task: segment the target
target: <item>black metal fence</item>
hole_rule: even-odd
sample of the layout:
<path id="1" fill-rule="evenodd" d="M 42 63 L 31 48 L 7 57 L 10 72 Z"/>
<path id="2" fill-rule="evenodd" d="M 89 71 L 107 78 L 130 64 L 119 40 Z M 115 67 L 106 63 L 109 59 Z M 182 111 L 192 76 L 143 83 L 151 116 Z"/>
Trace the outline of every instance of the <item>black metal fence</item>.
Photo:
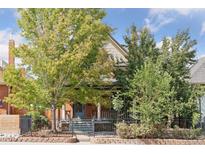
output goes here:
<path id="1" fill-rule="evenodd" d="M 91 134 L 94 136 L 97 134 L 116 134 L 116 124 L 122 122 L 129 124 L 140 124 L 140 121 L 138 120 L 133 119 L 130 115 L 131 114 L 123 114 L 115 112 L 110 113 L 104 112 L 102 112 L 101 117 L 101 119 L 99 120 L 95 118 L 91 119 L 80 119 L 83 121 L 90 121 L 92 124 L 92 130 Z M 176 126 L 178 126 L 180 128 L 192 128 L 192 119 L 180 118 L 175 118 L 171 125 L 172 129 L 173 128 Z M 73 121 L 71 118 L 69 122 L 69 130 L 73 135 L 75 132 L 73 129 Z M 200 127 L 200 124 L 196 126 L 196 127 Z"/>
<path id="2" fill-rule="evenodd" d="M 26 133 L 30 131 L 32 126 L 32 120 L 31 116 L 20 116 L 20 128 L 21 134 L 22 134 Z"/>
<path id="3" fill-rule="evenodd" d="M 125 113 L 123 112 L 119 112 L 112 110 L 111 111 L 109 110 L 107 111 L 101 111 L 101 119 L 130 119 L 131 117 L 129 112 Z M 97 113 L 95 111 L 94 115 L 96 115 L 93 117 L 97 117 Z"/>

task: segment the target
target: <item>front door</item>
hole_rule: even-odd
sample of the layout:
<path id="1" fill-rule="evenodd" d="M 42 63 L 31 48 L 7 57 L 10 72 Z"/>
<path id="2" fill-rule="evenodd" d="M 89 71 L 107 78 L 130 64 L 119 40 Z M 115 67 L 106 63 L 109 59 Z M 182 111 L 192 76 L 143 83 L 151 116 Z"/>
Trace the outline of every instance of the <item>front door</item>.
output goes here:
<path id="1" fill-rule="evenodd" d="M 84 116 L 84 105 L 83 105 L 79 103 L 75 103 L 74 106 L 74 117 L 77 118 L 83 118 Z"/>

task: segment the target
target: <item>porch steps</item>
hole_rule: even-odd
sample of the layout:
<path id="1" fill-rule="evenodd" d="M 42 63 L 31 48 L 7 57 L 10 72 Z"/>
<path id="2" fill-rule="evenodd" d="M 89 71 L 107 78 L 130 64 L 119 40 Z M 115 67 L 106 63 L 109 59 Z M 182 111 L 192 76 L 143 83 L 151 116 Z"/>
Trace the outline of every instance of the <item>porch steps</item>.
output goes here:
<path id="1" fill-rule="evenodd" d="M 69 131 L 72 131 L 72 129 L 74 133 L 79 134 L 89 134 L 93 132 L 93 124 L 91 120 L 77 119 L 73 119 L 72 123 L 69 127 Z"/>

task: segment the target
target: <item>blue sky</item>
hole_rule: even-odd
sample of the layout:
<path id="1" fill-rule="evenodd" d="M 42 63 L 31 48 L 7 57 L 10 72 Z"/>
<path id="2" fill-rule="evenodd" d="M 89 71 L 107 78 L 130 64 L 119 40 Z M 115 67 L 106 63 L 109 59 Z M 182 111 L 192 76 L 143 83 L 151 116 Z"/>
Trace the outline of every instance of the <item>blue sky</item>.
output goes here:
<path id="1" fill-rule="evenodd" d="M 196 45 L 197 53 L 197 57 L 205 56 L 205 9 L 105 9 L 107 16 L 102 20 L 107 24 L 111 26 L 111 27 L 115 29 L 113 33 L 114 38 L 120 43 L 124 43 L 123 39 L 123 35 L 125 35 L 127 29 L 130 25 L 135 24 L 138 28 L 145 26 L 149 27 L 156 40 L 159 45 L 163 37 L 171 37 L 175 35 L 179 30 L 183 30 L 189 28 L 190 32 L 192 38 L 197 40 L 198 44 Z M 8 40 L 12 31 L 13 37 L 18 45 L 24 40 L 19 33 L 19 29 L 17 23 L 18 14 L 15 9 L 0 9 L 0 59 L 7 60 L 8 45 Z"/>

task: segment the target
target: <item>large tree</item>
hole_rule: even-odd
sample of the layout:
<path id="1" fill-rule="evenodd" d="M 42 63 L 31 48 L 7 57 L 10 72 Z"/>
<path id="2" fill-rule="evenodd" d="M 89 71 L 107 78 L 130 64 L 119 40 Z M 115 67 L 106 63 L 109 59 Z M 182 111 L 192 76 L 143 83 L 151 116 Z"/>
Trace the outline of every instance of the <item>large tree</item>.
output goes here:
<path id="1" fill-rule="evenodd" d="M 154 62 L 150 59 L 145 60 L 144 64 L 141 69 L 136 70 L 133 79 L 129 81 L 130 87 L 130 88 L 126 94 L 127 95 L 131 98 L 132 98 L 130 110 L 132 118 L 139 120 L 138 121 L 147 128 L 151 129 L 157 126 L 161 125 L 165 125 L 166 123 L 170 125 L 170 123 L 167 123 L 167 118 L 170 122 L 175 107 L 173 103 L 172 104 L 173 98 L 174 90 L 172 90 L 170 84 L 172 80 L 172 77 L 165 71 L 163 71 L 161 63 L 162 58 L 160 58 L 156 61 L 158 62 Z"/>
<path id="2" fill-rule="evenodd" d="M 193 112 L 197 112 L 198 108 L 198 99 L 202 93 L 200 86 L 196 85 L 192 85 L 190 82 L 190 77 L 191 79 L 190 72 L 191 67 L 196 61 L 196 51 L 195 46 L 197 42 L 190 37 L 188 29 L 184 31 L 178 32 L 175 37 L 169 38 L 165 38 L 162 42 L 161 52 L 164 54 L 164 59 L 163 66 L 164 70 L 168 72 L 172 77 L 172 80 L 170 84 L 172 89 L 175 91 L 174 99 L 177 107 L 175 112 L 175 116 L 182 116 L 185 118 L 191 118 L 193 113 Z"/>
<path id="3" fill-rule="evenodd" d="M 127 68 L 125 69 L 120 69 L 122 68 L 116 69 L 116 70 L 115 74 L 118 81 L 122 88 L 122 89 L 113 100 L 114 108 L 118 108 L 120 111 L 119 107 L 124 111 L 122 112 L 126 112 L 129 110 L 131 98 L 123 94 L 124 93 L 125 93 L 129 90 L 130 86 L 129 81 L 133 79 L 135 72 L 143 67 L 145 60 L 149 58 L 154 62 L 156 61 L 158 56 L 159 56 L 159 50 L 156 45 L 156 43 L 154 39 L 154 37 L 149 30 L 145 27 L 139 29 L 134 25 L 133 25 L 127 30 L 127 34 L 124 36 L 125 44 L 125 48 L 127 48 L 128 52 L 128 61 Z M 126 103 L 121 103 L 124 101 Z"/>
<path id="4" fill-rule="evenodd" d="M 128 56 L 129 54 L 128 63 L 127 74 L 123 71 L 119 71 L 118 76 L 120 83 L 126 83 L 124 88 L 113 100 L 114 107 L 118 110 L 122 110 L 129 104 L 128 108 L 129 108 L 135 119 L 139 119 L 145 123 L 147 122 L 143 120 L 159 122 L 162 117 L 168 118 L 169 127 L 174 118 L 181 116 L 184 118 L 194 119 L 194 116 L 199 112 L 198 107 L 199 107 L 197 99 L 201 96 L 203 92 L 200 87 L 191 84 L 189 80 L 190 78 L 190 71 L 191 67 L 195 62 L 195 55 L 196 51 L 194 47 L 197 41 L 191 39 L 188 31 L 178 32 L 172 39 L 166 38 L 162 41 L 162 47 L 157 50 L 156 44 L 153 37 L 147 33 L 146 28 L 144 33 L 137 32 L 135 27 L 131 27 L 131 34 L 124 38 L 128 45 Z M 157 117 L 159 119 L 153 119 Z M 145 115 L 143 119 L 143 114 Z"/>
<path id="5" fill-rule="evenodd" d="M 112 67 L 111 63 L 108 59 L 108 56 L 102 48 L 111 30 L 109 27 L 101 22 L 102 18 L 105 16 L 105 12 L 101 9 L 18 9 L 21 16 L 18 22 L 22 32 L 22 34 L 26 39 L 26 44 L 21 45 L 15 52 L 15 55 L 22 59 L 22 65 L 26 66 L 26 71 L 34 78 L 33 82 L 37 82 L 41 89 L 43 89 L 48 96 L 49 100 L 48 101 L 52 109 L 52 130 L 56 132 L 56 120 L 55 113 L 56 107 L 60 105 L 69 99 L 69 96 L 73 97 L 79 95 L 75 93 L 81 93 L 86 94 L 85 90 L 90 90 L 94 89 L 93 86 L 102 83 L 102 75 L 109 77 Z M 12 99 L 14 94 L 8 96 Z M 85 94 L 83 98 L 87 98 Z M 105 81 L 103 84 L 107 84 Z M 13 86 L 11 82 L 10 86 Z M 12 101 L 10 102 L 14 103 L 16 102 Z M 76 97 L 72 99 L 75 100 Z"/>
<path id="6" fill-rule="evenodd" d="M 156 43 L 153 36 L 150 32 L 146 27 L 139 29 L 134 25 L 132 25 L 128 30 L 126 35 L 124 36 L 125 44 L 125 45 L 129 52 L 128 53 L 128 66 L 126 74 L 127 78 L 131 79 L 135 73 L 136 69 L 140 69 L 143 65 L 145 60 L 148 58 L 151 58 L 155 62 L 159 54 L 159 50 L 156 46 Z"/>

